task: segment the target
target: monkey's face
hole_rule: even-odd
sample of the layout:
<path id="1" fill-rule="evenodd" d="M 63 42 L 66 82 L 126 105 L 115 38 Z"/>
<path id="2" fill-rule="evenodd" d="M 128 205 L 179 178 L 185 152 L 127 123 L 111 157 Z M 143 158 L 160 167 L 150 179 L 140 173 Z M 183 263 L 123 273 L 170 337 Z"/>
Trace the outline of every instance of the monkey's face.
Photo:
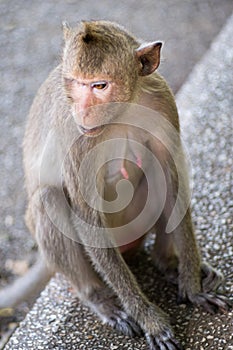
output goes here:
<path id="1" fill-rule="evenodd" d="M 121 104 L 118 105 L 114 102 L 126 102 L 130 97 L 130 93 L 127 94 L 127 89 L 119 83 L 113 81 L 110 77 L 100 76 L 96 76 L 90 79 L 84 78 L 82 75 L 75 78 L 64 78 L 66 91 L 71 104 L 72 114 L 79 129 L 82 133 L 88 136 L 95 136 L 99 134 L 104 130 L 104 126 L 114 119 L 115 119 Z"/>

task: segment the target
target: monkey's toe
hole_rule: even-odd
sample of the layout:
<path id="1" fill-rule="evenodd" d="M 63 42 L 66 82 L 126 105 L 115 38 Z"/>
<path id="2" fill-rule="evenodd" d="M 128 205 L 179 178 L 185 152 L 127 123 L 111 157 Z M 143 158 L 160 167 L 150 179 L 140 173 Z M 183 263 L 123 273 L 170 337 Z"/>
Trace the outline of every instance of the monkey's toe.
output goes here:
<path id="1" fill-rule="evenodd" d="M 233 305 L 231 301 L 226 297 L 221 295 L 216 294 L 204 293 L 200 293 L 196 295 L 194 299 L 194 303 L 201 306 L 207 311 L 212 314 L 219 312 L 223 313 L 230 310 L 231 309 Z"/>
<path id="2" fill-rule="evenodd" d="M 172 333 L 169 329 L 167 329 L 160 334 L 156 336 L 151 335 L 149 334 L 145 334 L 146 338 L 150 348 L 150 350 L 162 350 L 166 349 L 173 350 L 182 350 L 183 348 L 179 342 L 177 341 Z"/>
<path id="3" fill-rule="evenodd" d="M 203 262 L 201 267 L 202 277 L 202 286 L 203 292 L 208 293 L 208 292 L 216 290 L 222 283 L 224 279 L 223 275 L 217 270 L 208 264 L 204 262 Z"/>

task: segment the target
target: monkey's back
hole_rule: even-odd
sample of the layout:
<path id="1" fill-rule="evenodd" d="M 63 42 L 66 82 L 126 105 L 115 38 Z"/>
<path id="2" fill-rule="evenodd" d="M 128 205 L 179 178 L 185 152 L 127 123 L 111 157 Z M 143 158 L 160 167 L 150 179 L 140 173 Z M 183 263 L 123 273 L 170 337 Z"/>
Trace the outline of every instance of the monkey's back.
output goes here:
<path id="1" fill-rule="evenodd" d="M 59 66 L 54 69 L 46 80 L 39 89 L 34 99 L 28 116 L 23 143 L 23 156 L 26 188 L 29 196 L 31 196 L 39 185 L 39 179 L 41 160 L 48 136 L 51 129 L 60 133 L 60 129 L 70 115 L 62 85 L 61 78 L 61 66 Z M 54 148 L 50 153 L 54 155 L 57 151 L 58 144 L 50 145 L 47 143 L 48 148 L 50 146 Z"/>

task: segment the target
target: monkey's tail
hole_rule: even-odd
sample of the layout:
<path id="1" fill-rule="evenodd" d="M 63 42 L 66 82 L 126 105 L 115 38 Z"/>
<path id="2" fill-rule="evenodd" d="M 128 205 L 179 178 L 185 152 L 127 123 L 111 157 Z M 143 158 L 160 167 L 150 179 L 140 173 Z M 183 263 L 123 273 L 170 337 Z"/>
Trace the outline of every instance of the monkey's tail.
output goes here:
<path id="1" fill-rule="evenodd" d="M 35 299 L 45 286 L 50 279 L 52 274 L 48 269 L 44 260 L 40 256 L 35 264 L 35 265 L 30 268 L 28 272 L 23 276 L 19 278 L 12 284 L 0 290 L 0 308 L 12 308 L 20 304 L 21 302 L 26 301 Z"/>

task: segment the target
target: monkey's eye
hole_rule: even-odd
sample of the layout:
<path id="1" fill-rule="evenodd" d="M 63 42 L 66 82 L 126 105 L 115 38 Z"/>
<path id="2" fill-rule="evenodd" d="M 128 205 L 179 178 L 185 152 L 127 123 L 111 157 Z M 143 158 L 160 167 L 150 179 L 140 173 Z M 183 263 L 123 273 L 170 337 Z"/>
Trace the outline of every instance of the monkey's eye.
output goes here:
<path id="1" fill-rule="evenodd" d="M 91 84 L 91 87 L 98 90 L 105 90 L 103 89 L 107 88 L 108 84 L 109 83 L 105 81 L 101 81 L 99 82 L 95 82 Z"/>

